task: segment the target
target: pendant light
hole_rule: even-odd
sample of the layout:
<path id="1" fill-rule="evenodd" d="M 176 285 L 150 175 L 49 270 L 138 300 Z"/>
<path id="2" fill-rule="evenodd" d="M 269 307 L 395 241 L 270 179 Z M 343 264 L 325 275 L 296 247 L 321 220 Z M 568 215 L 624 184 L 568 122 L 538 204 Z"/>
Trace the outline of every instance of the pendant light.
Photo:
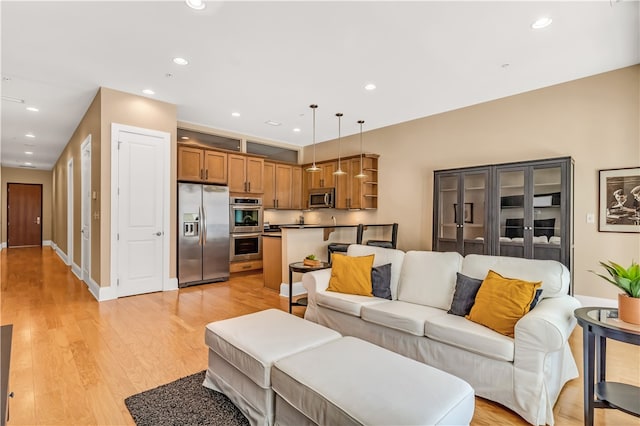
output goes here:
<path id="1" fill-rule="evenodd" d="M 355 174 L 355 178 L 362 179 L 367 177 L 367 175 L 363 173 L 363 144 L 362 133 L 362 129 L 364 122 L 364 120 L 359 120 L 358 123 L 360 126 L 360 173 L 356 175 Z"/>
<path id="2" fill-rule="evenodd" d="M 338 169 L 332 174 L 337 176 L 347 174 L 341 168 L 341 117 L 344 115 L 341 113 L 335 113 L 338 118 L 338 143 L 339 147 L 338 158 Z"/>
<path id="3" fill-rule="evenodd" d="M 320 166 L 319 168 L 316 164 L 316 144 L 315 140 L 316 114 L 316 110 L 318 106 L 319 105 L 313 104 L 309 106 L 312 109 L 313 113 L 313 162 L 312 166 L 309 167 L 305 170 L 308 172 L 316 172 L 320 171 Z"/>

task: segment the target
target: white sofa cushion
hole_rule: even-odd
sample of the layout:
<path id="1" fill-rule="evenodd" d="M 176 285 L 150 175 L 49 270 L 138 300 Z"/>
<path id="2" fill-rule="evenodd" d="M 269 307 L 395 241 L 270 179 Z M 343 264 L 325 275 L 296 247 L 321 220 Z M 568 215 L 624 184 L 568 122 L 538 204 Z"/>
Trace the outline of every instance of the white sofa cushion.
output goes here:
<path id="1" fill-rule="evenodd" d="M 445 311 L 437 308 L 399 301 L 389 301 L 388 303 L 376 304 L 361 307 L 361 318 L 366 321 L 419 336 L 424 336 L 425 324 L 425 319 L 437 315 L 447 315 Z"/>
<path id="2" fill-rule="evenodd" d="M 392 295 L 392 299 L 397 299 L 397 293 L 398 283 L 405 254 L 403 251 L 399 250 L 363 245 L 353 244 L 348 246 L 347 253 L 348 256 L 364 256 L 374 254 L 373 268 L 379 266 L 386 264 L 391 263 L 391 276 L 390 287 Z"/>
<path id="3" fill-rule="evenodd" d="M 514 359 L 514 351 L 515 346 L 514 339 L 503 335 L 481 325 L 468 320 L 460 316 L 446 314 L 426 318 L 424 334 L 429 338 L 444 343 L 497 360 L 512 362 Z"/>
<path id="4" fill-rule="evenodd" d="M 387 302 L 390 300 L 375 297 L 347 294 L 330 291 L 318 291 L 316 294 L 316 301 L 317 305 L 350 315 L 360 317 L 361 313 L 361 309 L 363 306 Z"/>
<path id="5" fill-rule="evenodd" d="M 539 260 L 500 256 L 476 255 L 467 255 L 463 260 L 461 273 L 474 278 L 484 279 L 490 269 L 505 277 L 520 279 L 533 282 L 541 281 L 543 291 L 540 298 L 561 296 L 566 295 L 569 289 L 570 275 L 569 271 L 562 263 L 552 260 Z"/>
<path id="6" fill-rule="evenodd" d="M 458 252 L 408 251 L 405 255 L 398 288 L 398 300 L 448 310 L 452 302 L 456 280 L 456 272 L 459 272 L 462 264 L 463 258 Z"/>

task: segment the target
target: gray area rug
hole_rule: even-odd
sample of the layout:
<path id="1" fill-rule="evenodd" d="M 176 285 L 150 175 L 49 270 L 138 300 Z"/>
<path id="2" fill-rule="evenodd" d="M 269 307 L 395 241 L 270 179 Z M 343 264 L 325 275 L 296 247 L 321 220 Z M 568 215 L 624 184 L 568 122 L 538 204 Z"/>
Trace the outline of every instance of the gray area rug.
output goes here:
<path id="1" fill-rule="evenodd" d="M 248 426 L 249 422 L 226 396 L 218 392 L 205 388 L 202 384 L 205 377 L 205 370 L 147 391 L 126 398 L 125 403 L 137 426 L 176 426 L 180 425 L 243 426 Z"/>

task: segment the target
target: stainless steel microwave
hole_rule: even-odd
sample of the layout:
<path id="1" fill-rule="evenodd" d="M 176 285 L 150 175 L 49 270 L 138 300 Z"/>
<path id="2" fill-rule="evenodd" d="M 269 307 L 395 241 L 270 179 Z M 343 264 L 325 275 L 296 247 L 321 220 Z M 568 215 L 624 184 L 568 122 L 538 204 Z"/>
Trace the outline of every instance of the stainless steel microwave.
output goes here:
<path id="1" fill-rule="evenodd" d="M 316 188 L 310 189 L 308 202 L 309 208 L 335 208 L 335 188 Z"/>

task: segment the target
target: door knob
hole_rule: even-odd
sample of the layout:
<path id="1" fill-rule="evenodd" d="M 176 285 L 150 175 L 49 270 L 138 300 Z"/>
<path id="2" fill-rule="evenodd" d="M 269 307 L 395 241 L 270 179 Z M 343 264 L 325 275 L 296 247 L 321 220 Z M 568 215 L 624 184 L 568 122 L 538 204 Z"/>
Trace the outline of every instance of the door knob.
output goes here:
<path id="1" fill-rule="evenodd" d="M 162 236 L 162 232 L 159 231 L 155 233 L 153 234 L 157 236 Z"/>

